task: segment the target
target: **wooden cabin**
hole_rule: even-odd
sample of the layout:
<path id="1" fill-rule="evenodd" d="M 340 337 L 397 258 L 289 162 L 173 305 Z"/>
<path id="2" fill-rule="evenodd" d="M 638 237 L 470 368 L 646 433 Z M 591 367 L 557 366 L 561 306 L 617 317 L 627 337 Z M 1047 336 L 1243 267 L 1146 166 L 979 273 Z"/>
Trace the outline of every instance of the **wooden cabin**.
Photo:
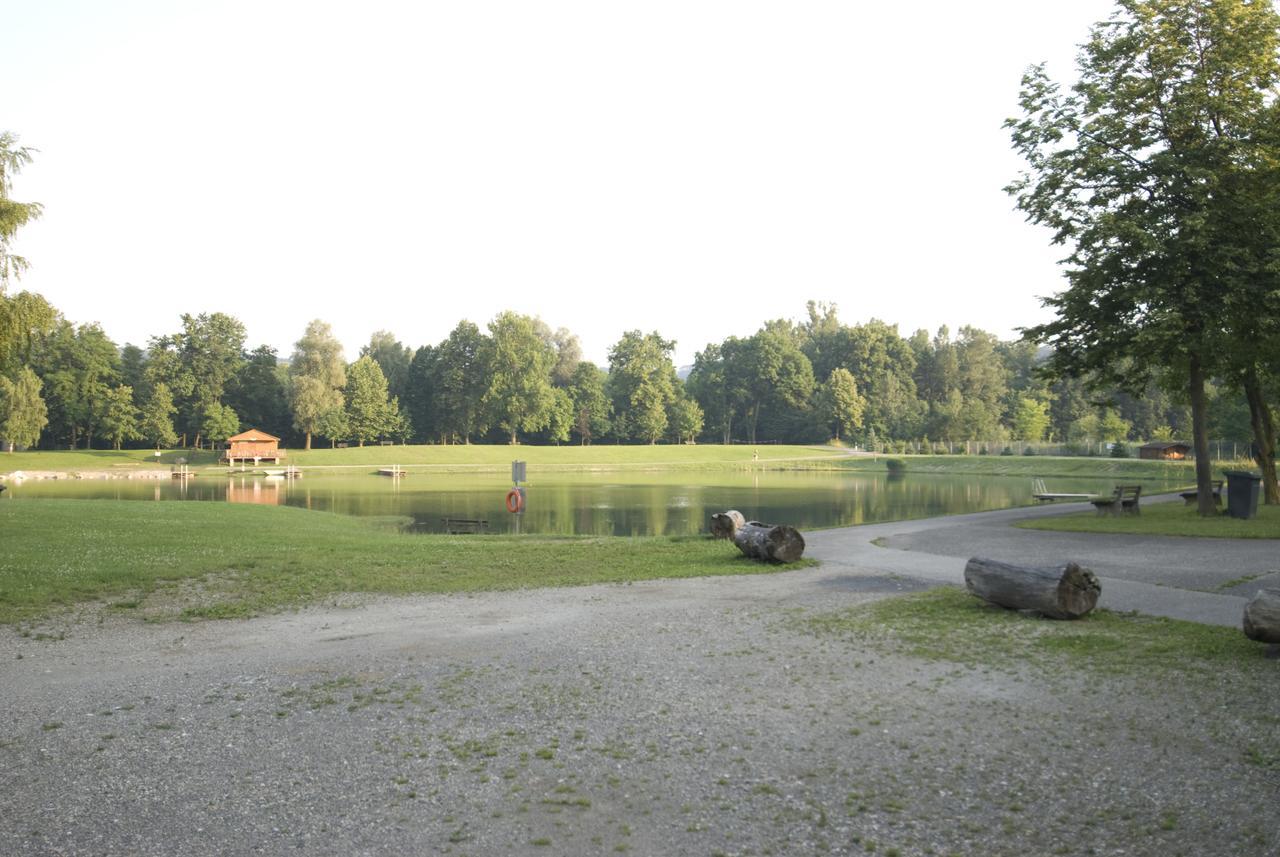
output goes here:
<path id="1" fill-rule="evenodd" d="M 257 463 L 268 460 L 278 464 L 286 455 L 278 446 L 281 439 L 256 429 L 252 429 L 227 439 L 228 447 L 224 452 L 221 460 L 233 466 L 237 461 Z"/>
<path id="2" fill-rule="evenodd" d="M 1185 460 L 1191 448 L 1188 444 L 1180 442 L 1151 442 L 1140 446 L 1139 451 L 1139 458 L 1153 460 Z"/>

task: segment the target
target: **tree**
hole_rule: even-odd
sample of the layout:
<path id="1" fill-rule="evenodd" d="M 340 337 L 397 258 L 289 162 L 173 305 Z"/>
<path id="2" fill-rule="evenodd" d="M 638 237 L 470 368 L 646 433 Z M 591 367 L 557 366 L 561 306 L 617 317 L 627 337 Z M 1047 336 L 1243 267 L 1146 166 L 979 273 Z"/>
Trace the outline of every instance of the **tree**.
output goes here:
<path id="1" fill-rule="evenodd" d="M 13 177 L 26 165 L 31 162 L 32 148 L 17 146 L 18 138 L 9 132 L 2 132 L 0 136 L 0 296 L 4 292 L 11 277 L 17 278 L 28 266 L 27 260 L 10 252 L 10 243 L 19 228 L 40 216 L 43 207 L 38 203 L 21 203 L 11 198 Z"/>
<path id="2" fill-rule="evenodd" d="M 156 383 L 152 388 L 150 396 L 142 410 L 139 431 L 141 438 L 155 445 L 155 449 L 170 448 L 178 441 L 172 420 L 176 410 L 169 388 L 163 383 Z"/>
<path id="3" fill-rule="evenodd" d="M 573 414 L 573 429 L 578 435 L 582 445 L 590 445 L 594 439 L 606 433 L 610 425 L 610 404 L 605 392 L 606 373 L 588 361 L 580 361 L 572 374 L 568 388 Z"/>
<path id="4" fill-rule="evenodd" d="M 110 389 L 107 393 L 101 428 L 103 437 L 111 443 L 114 449 L 119 450 L 124 442 L 139 438 L 138 411 L 134 403 L 132 387 L 125 385 L 121 385 Z"/>
<path id="5" fill-rule="evenodd" d="M 557 445 L 568 441 L 574 424 L 574 410 L 573 401 L 568 391 L 560 387 L 552 387 L 552 400 L 546 432 L 547 440 Z"/>
<path id="6" fill-rule="evenodd" d="M 610 350 L 609 392 L 613 407 L 615 435 L 620 439 L 634 439 L 654 443 L 666 433 L 668 424 L 667 407 L 675 395 L 676 376 L 670 355 L 675 346 L 674 342 L 662 339 L 656 331 L 646 335 L 637 330 L 625 332 L 622 337 Z"/>
<path id="7" fill-rule="evenodd" d="M 823 386 L 820 399 L 822 416 L 825 422 L 834 429 L 834 436 L 837 441 L 841 439 L 842 431 L 846 437 L 858 430 L 862 424 L 865 401 L 858 393 L 856 382 L 851 372 L 843 368 L 838 367 L 833 370 Z"/>
<path id="8" fill-rule="evenodd" d="M 18 371 L 16 381 L 0 375 L 0 439 L 7 441 L 7 449 L 11 454 L 16 446 L 29 447 L 37 442 L 43 429 L 47 424 L 47 408 L 40 394 L 42 383 L 31 367 L 23 367 Z"/>
<path id="9" fill-rule="evenodd" d="M 676 443 L 695 443 L 698 435 L 702 432 L 704 423 L 704 415 L 702 409 L 694 399 L 681 390 L 669 404 L 667 418 Z"/>
<path id="10" fill-rule="evenodd" d="M 230 437 L 240 431 L 240 421 L 235 411 L 229 406 L 216 402 L 206 406 L 200 428 L 205 437 L 210 441 L 212 447 L 214 443 L 224 442 Z"/>
<path id="11" fill-rule="evenodd" d="M 83 436 L 86 448 L 91 448 L 93 438 L 105 412 L 108 391 L 119 383 L 119 351 L 97 324 L 76 326 L 63 320 L 52 334 L 42 339 L 33 356 L 34 367 L 44 382 L 45 397 L 49 407 L 50 432 L 56 437 L 65 437 L 70 447 L 75 448 Z"/>
<path id="12" fill-rule="evenodd" d="M 1042 400 L 1029 396 L 1023 396 L 1019 400 L 1013 419 L 1013 435 L 1017 440 L 1036 442 L 1043 440 L 1050 423 L 1048 404 Z"/>
<path id="13" fill-rule="evenodd" d="M 262 345 L 250 352 L 240 369 L 228 384 L 224 398 L 225 404 L 236 412 L 245 426 L 257 428 L 282 437 L 289 431 L 291 419 L 286 389 L 288 377 L 287 367 L 282 366 L 273 347 Z"/>
<path id="14" fill-rule="evenodd" d="M 4 295 L 4 289 L 0 285 L 0 374 L 7 374 L 13 377 L 20 366 L 29 364 L 32 359 L 34 345 L 43 337 L 53 332 L 59 320 L 58 312 L 39 295 L 24 291 L 11 296 Z"/>
<path id="15" fill-rule="evenodd" d="M 725 381 L 725 363 L 721 345 L 711 342 L 705 349 L 696 353 L 693 366 L 685 384 L 686 389 L 703 409 L 705 422 L 718 432 L 722 443 L 729 444 L 732 439 L 732 428 L 736 413 L 736 404 Z"/>
<path id="16" fill-rule="evenodd" d="M 442 440 L 459 439 L 468 444 L 472 436 L 487 431 L 489 422 L 483 400 L 489 387 L 487 361 L 491 350 L 489 340 L 474 323 L 464 320 L 457 325 L 434 352 L 434 417 Z"/>
<path id="17" fill-rule="evenodd" d="M 482 402 L 488 421 L 506 432 L 511 444 L 517 443 L 518 432 L 538 432 L 549 425 L 552 400 L 550 373 L 555 361 L 555 352 L 538 334 L 533 319 L 509 311 L 499 314 L 489 325 L 489 334 L 481 353 L 488 375 L 488 384 Z"/>
<path id="18" fill-rule="evenodd" d="M 369 344 L 361 348 L 360 357 L 369 356 L 377 363 L 386 379 L 389 397 L 404 398 L 409 378 L 409 370 L 414 354 L 412 350 L 397 340 L 389 331 L 378 331 L 372 334 Z"/>
<path id="19" fill-rule="evenodd" d="M 1068 246 L 1065 290 L 1043 301 L 1057 314 L 1055 320 L 1026 330 L 1026 337 L 1051 345 L 1050 370 L 1136 390 L 1144 387 L 1155 367 L 1181 367 L 1191 405 L 1200 515 L 1217 514 L 1210 490 L 1211 469 L 1206 430 L 1206 379 L 1217 366 L 1224 311 L 1240 289 L 1228 272 L 1242 260 L 1218 227 L 1239 164 L 1259 161 L 1259 131 L 1280 73 L 1280 19 L 1270 3 L 1241 0 L 1120 0 L 1114 18 L 1096 26 L 1078 58 L 1080 78 L 1066 96 L 1038 65 L 1022 78 L 1021 118 L 1008 120 L 1014 146 L 1027 162 L 1027 170 L 1007 188 L 1031 222 L 1052 228 L 1054 242 Z"/>
<path id="20" fill-rule="evenodd" d="M 305 434 L 305 449 L 310 450 L 312 435 L 318 433 L 335 440 L 345 432 L 344 401 L 342 391 L 346 383 L 345 363 L 341 345 L 333 335 L 329 325 L 319 320 L 314 320 L 308 324 L 302 338 L 296 342 L 289 368 L 289 395 L 295 429 Z"/>
<path id="21" fill-rule="evenodd" d="M 788 332 L 767 326 L 748 339 L 726 342 L 722 347 L 725 363 L 725 381 L 732 397 L 745 404 L 749 441 L 757 442 L 757 428 L 762 410 L 773 408 L 794 410 L 806 408 L 815 387 L 812 365 Z"/>
<path id="22" fill-rule="evenodd" d="M 398 405 L 393 409 L 388 397 L 388 383 L 378 363 L 370 355 L 360 357 L 348 370 L 346 387 L 344 391 L 348 430 L 361 447 L 368 441 L 376 440 L 390 433 L 398 413 Z"/>

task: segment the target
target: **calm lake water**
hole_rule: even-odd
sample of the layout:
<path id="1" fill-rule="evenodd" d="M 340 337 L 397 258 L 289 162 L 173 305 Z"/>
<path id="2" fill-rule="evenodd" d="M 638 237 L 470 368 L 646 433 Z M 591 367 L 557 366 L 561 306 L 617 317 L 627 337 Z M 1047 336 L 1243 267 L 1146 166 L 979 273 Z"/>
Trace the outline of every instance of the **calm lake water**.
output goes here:
<path id="1" fill-rule="evenodd" d="M 1030 478 L 914 475 L 892 478 L 886 474 L 810 472 L 631 474 L 626 473 L 530 475 L 525 512 L 516 516 L 505 511 L 504 497 L 511 484 L 504 474 L 466 475 L 413 472 L 399 480 L 375 475 L 307 475 L 297 480 L 238 474 L 226 476 L 204 473 L 191 480 L 46 480 L 11 483 L 0 501 L 16 502 L 35 497 L 136 500 L 195 500 L 294 506 L 360 516 L 401 516 L 413 520 L 413 530 L 441 532 L 443 517 L 487 519 L 489 532 L 610 535 L 693 534 L 707 531 L 710 514 L 736 508 L 750 520 L 790 524 L 802 530 L 1005 508 L 1032 503 Z M 1113 483 L 1105 479 L 1050 479 L 1050 491 L 1089 493 L 1110 491 Z"/>

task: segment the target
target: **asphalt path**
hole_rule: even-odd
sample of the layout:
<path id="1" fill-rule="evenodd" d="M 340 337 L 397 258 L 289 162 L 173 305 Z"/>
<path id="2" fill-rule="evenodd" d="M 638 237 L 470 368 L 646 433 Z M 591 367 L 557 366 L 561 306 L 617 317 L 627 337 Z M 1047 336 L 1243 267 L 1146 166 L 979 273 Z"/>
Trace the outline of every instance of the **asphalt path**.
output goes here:
<path id="1" fill-rule="evenodd" d="M 1073 561 L 1096 572 L 1103 584 L 1099 607 L 1238 627 L 1245 602 L 1259 589 L 1280 587 L 1280 554 L 1274 540 L 1237 540 L 1055 532 L 1016 528 L 1015 521 L 1089 510 L 1089 503 L 1066 503 L 818 531 L 806 535 L 806 555 L 822 561 L 825 569 L 863 573 L 890 574 L 962 585 L 964 565 L 970 557 L 982 557 L 1019 565 L 1052 566 Z M 1154 503 L 1177 500 L 1176 495 L 1153 498 Z"/>

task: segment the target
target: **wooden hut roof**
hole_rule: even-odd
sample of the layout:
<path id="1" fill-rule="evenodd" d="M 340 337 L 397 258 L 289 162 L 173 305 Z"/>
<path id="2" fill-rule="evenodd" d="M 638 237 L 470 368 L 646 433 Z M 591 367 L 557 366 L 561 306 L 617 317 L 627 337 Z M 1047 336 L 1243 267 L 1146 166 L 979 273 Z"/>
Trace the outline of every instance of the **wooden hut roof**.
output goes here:
<path id="1" fill-rule="evenodd" d="M 240 434 L 228 438 L 227 442 L 246 441 L 280 441 L 280 438 L 271 435 L 256 429 L 251 429 Z"/>
<path id="2" fill-rule="evenodd" d="M 1165 450 L 1173 448 L 1183 448 L 1190 449 L 1190 445 L 1183 442 L 1171 441 L 1173 442 L 1150 442 L 1142 445 L 1141 449 L 1152 449 Z"/>

